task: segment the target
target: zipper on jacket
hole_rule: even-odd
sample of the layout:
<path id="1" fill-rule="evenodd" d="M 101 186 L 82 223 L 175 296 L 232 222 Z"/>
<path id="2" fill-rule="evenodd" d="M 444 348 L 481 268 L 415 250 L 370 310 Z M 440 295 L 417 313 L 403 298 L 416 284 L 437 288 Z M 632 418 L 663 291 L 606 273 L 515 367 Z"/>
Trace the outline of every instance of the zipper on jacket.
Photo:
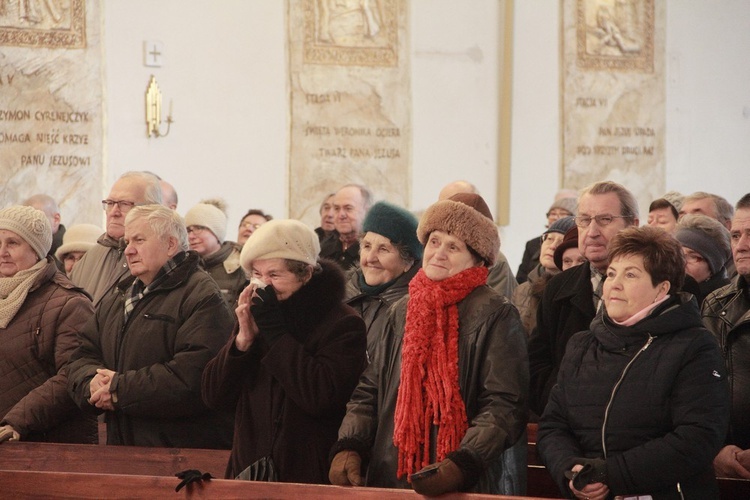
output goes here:
<path id="1" fill-rule="evenodd" d="M 655 338 L 649 333 L 648 340 L 640 349 L 627 364 L 623 370 L 618 380 L 612 389 L 610 397 L 605 409 L 604 420 L 602 426 L 601 435 L 602 447 L 605 461 L 607 458 L 607 452 L 605 436 L 608 417 L 614 398 L 624 378 L 632 365 L 641 354 L 648 348 Z"/>

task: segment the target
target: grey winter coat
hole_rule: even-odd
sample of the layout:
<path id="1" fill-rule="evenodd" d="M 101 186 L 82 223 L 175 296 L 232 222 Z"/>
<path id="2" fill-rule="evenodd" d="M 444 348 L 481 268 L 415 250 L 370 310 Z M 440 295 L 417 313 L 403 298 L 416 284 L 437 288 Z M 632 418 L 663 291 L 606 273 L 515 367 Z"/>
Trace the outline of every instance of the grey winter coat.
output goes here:
<path id="1" fill-rule="evenodd" d="M 364 321 L 367 328 L 367 347 L 368 357 L 371 357 L 377 341 L 386 327 L 388 309 L 394 303 L 408 293 L 409 283 L 421 266 L 421 262 L 417 260 L 407 272 L 403 274 L 387 289 L 376 295 L 372 295 L 362 292 L 360 285 L 361 269 L 352 270 L 348 275 L 345 293 L 346 303 L 356 310 Z"/>

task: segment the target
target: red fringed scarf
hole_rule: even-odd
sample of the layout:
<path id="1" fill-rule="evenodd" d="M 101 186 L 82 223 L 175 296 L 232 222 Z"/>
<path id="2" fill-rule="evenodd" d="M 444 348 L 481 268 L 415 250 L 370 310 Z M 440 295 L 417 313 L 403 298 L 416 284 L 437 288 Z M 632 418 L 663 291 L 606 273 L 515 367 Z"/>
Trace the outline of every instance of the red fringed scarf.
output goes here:
<path id="1" fill-rule="evenodd" d="M 443 460 L 448 453 L 457 449 L 468 427 L 465 408 L 460 392 L 458 377 L 458 330 L 459 322 L 457 304 L 477 287 L 486 283 L 488 270 L 485 266 L 470 268 L 442 281 L 431 281 L 421 268 L 410 283 L 402 353 L 402 363 L 400 381 L 395 413 L 394 443 L 398 449 L 398 465 L 397 476 L 401 477 L 414 472 L 429 464 L 430 436 L 431 425 L 438 425 L 436 449 L 438 462 Z"/>

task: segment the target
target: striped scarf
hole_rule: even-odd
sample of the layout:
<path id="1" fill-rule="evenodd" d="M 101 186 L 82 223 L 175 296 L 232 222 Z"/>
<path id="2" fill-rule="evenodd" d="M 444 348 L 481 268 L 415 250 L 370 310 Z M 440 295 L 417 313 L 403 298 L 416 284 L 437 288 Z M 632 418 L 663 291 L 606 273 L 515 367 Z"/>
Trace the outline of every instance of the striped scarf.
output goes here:
<path id="1" fill-rule="evenodd" d="M 458 376 L 458 335 L 459 321 L 457 304 L 477 287 L 487 283 L 488 269 L 483 266 L 470 268 L 442 281 L 432 281 L 421 268 L 410 283 L 402 351 L 401 375 L 395 413 L 394 443 L 398 449 L 398 463 L 397 476 L 401 477 L 414 472 L 430 463 L 430 437 L 432 424 L 437 426 L 437 461 L 443 460 L 448 453 L 457 449 L 468 427 L 465 407 L 460 391 Z"/>

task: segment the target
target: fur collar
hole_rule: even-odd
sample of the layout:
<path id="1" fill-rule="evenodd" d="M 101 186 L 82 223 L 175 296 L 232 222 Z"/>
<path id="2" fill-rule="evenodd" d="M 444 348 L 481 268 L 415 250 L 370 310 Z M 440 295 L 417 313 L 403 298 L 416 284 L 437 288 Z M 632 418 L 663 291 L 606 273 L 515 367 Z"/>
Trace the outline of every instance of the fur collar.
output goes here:
<path id="1" fill-rule="evenodd" d="M 319 262 L 322 268 L 322 272 L 317 273 L 301 288 L 285 301 L 280 303 L 286 317 L 290 320 L 292 331 L 305 337 L 307 333 L 320 324 L 334 307 L 342 303 L 345 289 L 345 279 L 341 268 L 334 262 L 320 258 Z"/>

